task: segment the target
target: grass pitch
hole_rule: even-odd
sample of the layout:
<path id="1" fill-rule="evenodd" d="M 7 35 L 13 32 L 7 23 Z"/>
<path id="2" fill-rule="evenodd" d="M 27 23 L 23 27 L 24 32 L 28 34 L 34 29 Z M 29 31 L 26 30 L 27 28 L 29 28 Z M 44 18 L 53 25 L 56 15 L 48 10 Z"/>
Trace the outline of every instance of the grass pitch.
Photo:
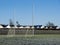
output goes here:
<path id="1" fill-rule="evenodd" d="M 46 38 L 44 39 L 49 38 L 60 38 L 60 34 L 42 34 L 38 35 L 0 35 L 0 38 L 12 38 L 16 37 L 17 39 L 17 37 L 22 38 L 37 38 L 35 39 L 39 38 L 41 39 L 42 38 Z"/>
<path id="2" fill-rule="evenodd" d="M 60 34 L 41 34 L 39 35 L 0 35 L 0 45 L 60 45 Z"/>

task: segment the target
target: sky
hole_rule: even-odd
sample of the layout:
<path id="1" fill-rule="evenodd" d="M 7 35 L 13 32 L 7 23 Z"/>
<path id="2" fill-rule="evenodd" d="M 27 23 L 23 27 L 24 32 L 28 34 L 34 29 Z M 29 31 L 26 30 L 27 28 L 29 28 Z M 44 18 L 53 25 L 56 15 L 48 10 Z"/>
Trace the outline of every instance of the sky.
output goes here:
<path id="1" fill-rule="evenodd" d="M 32 12 L 33 12 L 33 24 L 36 25 L 44 25 L 48 22 L 51 22 L 55 24 L 55 25 L 59 25 L 60 27 L 60 0 L 0 0 L 0 24 L 9 24 L 9 20 L 11 19 L 15 22 L 14 23 L 17 21 L 22 25 L 31 25 L 32 23 Z M 33 4 L 33 9 L 32 7 Z M 32 11 L 32 10 L 33 10 L 33 11 Z"/>

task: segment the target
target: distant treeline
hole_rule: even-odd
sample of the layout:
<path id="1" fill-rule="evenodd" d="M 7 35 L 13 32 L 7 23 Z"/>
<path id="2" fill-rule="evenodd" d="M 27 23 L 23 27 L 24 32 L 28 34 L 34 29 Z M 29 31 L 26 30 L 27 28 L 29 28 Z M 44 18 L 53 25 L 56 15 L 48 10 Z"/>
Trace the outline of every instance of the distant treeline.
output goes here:
<path id="1" fill-rule="evenodd" d="M 60 27 L 56 26 L 49 26 L 37 25 L 31 26 L 33 25 L 15 25 L 17 26 L 13 25 L 10 25 L 0 24 L 0 29 L 1 27 L 4 28 L 14 28 L 12 27 L 17 28 L 29 28 L 40 29 L 60 29 Z"/>
<path id="2" fill-rule="evenodd" d="M 4 24 L 0 24 L 0 28 L 13 28 L 11 27 L 20 28 L 28 28 L 32 29 L 30 28 L 39 29 L 60 29 L 60 27 L 54 24 L 55 23 L 48 22 L 45 26 L 41 25 L 32 25 L 34 26 L 30 25 L 20 25 L 18 21 L 16 21 L 16 26 L 10 18 L 10 21 L 8 25 Z"/>

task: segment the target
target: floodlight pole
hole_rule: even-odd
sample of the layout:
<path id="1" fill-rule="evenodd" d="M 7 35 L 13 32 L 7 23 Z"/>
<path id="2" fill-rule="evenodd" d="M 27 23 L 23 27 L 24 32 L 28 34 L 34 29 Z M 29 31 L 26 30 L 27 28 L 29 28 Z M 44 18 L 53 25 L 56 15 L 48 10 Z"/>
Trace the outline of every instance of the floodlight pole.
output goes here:
<path id="1" fill-rule="evenodd" d="M 32 24 L 33 36 L 34 34 L 34 0 L 32 2 Z"/>
<path id="2" fill-rule="evenodd" d="M 15 7 L 13 10 L 13 18 L 14 24 L 13 35 L 15 35 L 15 25 L 16 27 L 15 22 Z"/>

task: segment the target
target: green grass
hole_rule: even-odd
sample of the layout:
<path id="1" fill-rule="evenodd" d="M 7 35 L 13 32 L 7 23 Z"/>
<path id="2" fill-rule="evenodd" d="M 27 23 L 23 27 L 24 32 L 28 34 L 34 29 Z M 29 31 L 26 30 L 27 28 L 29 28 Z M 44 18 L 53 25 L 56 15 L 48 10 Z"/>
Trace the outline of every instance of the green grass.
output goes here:
<path id="1" fill-rule="evenodd" d="M 60 34 L 42 34 L 38 35 L 0 35 L 0 39 L 2 36 L 2 38 L 7 37 L 23 37 L 34 38 L 60 38 Z"/>
<path id="2" fill-rule="evenodd" d="M 42 34 L 38 35 L 0 35 L 0 45 L 44 45 L 42 44 L 47 45 L 49 44 L 50 45 L 59 45 L 60 43 L 59 44 L 60 40 L 60 34 Z"/>

